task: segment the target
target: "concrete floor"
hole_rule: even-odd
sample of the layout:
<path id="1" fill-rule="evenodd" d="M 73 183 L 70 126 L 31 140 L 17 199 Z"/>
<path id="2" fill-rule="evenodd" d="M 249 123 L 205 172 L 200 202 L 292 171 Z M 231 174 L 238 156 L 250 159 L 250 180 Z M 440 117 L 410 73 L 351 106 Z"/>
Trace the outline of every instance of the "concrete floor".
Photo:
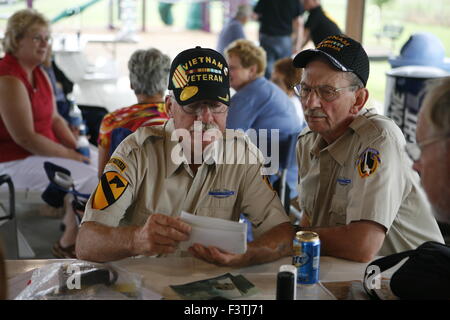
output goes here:
<path id="1" fill-rule="evenodd" d="M 16 218 L 17 228 L 27 243 L 20 240 L 21 236 L 19 234 L 19 258 L 26 259 L 51 259 L 55 258 L 51 251 L 54 242 L 58 240 L 62 234 L 60 230 L 60 218 L 51 218 L 40 215 L 39 210 L 41 204 L 32 204 L 16 203 Z M 15 248 L 11 231 L 14 226 L 9 223 L 9 225 L 3 225 L 0 229 L 0 237 L 7 254 L 15 254 Z"/>
<path id="2" fill-rule="evenodd" d="M 54 242 L 58 240 L 62 234 L 60 227 L 61 218 L 52 218 L 41 216 L 38 211 L 36 206 L 32 206 L 18 211 L 17 218 L 18 227 L 30 245 L 35 254 L 35 259 L 50 259 L 55 258 L 51 251 Z"/>

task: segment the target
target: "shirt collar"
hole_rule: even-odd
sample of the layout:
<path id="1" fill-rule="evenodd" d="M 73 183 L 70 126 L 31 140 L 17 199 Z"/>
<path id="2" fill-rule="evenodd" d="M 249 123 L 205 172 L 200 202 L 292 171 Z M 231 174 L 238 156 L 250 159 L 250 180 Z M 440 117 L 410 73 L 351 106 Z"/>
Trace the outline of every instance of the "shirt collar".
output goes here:
<path id="1" fill-rule="evenodd" d="M 175 129 L 174 126 L 173 119 L 169 119 L 164 125 L 164 147 L 165 151 L 166 173 L 166 178 L 172 176 L 179 167 L 185 163 L 188 164 L 187 160 L 182 152 L 182 145 L 177 141 L 172 139 L 172 135 Z M 173 154 L 180 158 L 177 159 L 173 159 Z M 180 161 L 173 161 L 175 160 L 182 160 Z"/>
<path id="2" fill-rule="evenodd" d="M 330 154 L 341 166 L 345 164 L 345 160 L 347 159 L 348 148 L 345 146 L 348 146 L 350 142 L 351 137 L 354 130 L 350 125 L 346 132 L 336 140 L 329 146 L 326 141 L 318 134 L 312 146 L 311 150 L 311 154 L 317 158 L 319 157 L 321 151 L 328 151 Z"/>
<path id="3" fill-rule="evenodd" d="M 189 166 L 189 162 L 184 154 L 182 144 L 178 141 L 172 139 L 172 135 L 175 129 L 173 119 L 170 119 L 165 123 L 164 128 L 165 137 L 164 141 L 166 169 L 166 178 L 170 177 L 177 171 L 180 166 Z M 217 161 L 217 147 L 224 144 L 216 142 L 207 146 L 204 152 L 204 160 L 202 165 L 215 165 Z M 220 156 L 223 153 L 219 153 Z"/>
<path id="4" fill-rule="evenodd" d="M 344 165 L 347 158 L 348 153 L 349 149 L 348 146 L 350 145 L 350 141 L 353 133 L 353 129 L 349 128 L 344 134 L 335 141 L 328 147 L 328 151 L 333 158 L 342 166 Z"/>

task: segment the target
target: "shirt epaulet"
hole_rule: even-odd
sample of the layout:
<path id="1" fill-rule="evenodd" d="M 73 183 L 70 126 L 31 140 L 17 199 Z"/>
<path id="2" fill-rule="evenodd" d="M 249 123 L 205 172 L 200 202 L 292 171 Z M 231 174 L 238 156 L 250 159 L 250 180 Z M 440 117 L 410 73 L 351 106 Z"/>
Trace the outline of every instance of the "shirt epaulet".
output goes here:
<path id="1" fill-rule="evenodd" d="M 156 140 L 159 138 L 164 138 L 165 133 L 164 130 L 164 126 L 150 126 L 146 127 L 142 127 L 137 129 L 136 132 L 136 142 L 140 145 L 142 146 L 147 140 L 154 141 L 152 140 Z"/>
<path id="2" fill-rule="evenodd" d="M 359 136 L 364 137 L 366 141 L 370 141 L 379 138 L 384 132 L 394 130 L 396 126 L 392 119 L 378 114 L 369 109 L 363 113 L 355 119 L 355 120 L 350 126 Z"/>
<path id="3" fill-rule="evenodd" d="M 301 138 L 313 133 L 313 131 L 311 131 L 309 127 L 305 127 L 307 128 L 304 128 L 300 134 L 298 136 L 297 140 L 300 140 Z"/>
<path id="4" fill-rule="evenodd" d="M 141 148 L 147 141 L 151 142 L 158 139 L 162 139 L 164 136 L 164 131 L 163 126 L 150 126 L 148 127 L 143 127 L 139 128 L 133 133 L 124 139 L 124 143 L 122 143 L 119 147 L 123 153 L 128 154 L 133 150 Z"/>

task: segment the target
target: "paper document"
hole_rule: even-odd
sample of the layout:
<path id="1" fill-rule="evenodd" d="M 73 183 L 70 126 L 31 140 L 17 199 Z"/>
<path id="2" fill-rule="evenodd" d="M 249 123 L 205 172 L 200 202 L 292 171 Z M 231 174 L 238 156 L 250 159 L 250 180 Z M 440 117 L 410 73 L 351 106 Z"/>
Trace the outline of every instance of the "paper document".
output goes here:
<path id="1" fill-rule="evenodd" d="M 186 212 L 182 211 L 181 216 L 181 220 L 191 225 L 192 229 L 189 240 L 180 243 L 180 247 L 182 250 L 186 250 L 191 246 L 196 243 L 206 246 L 213 246 L 231 253 L 242 254 L 246 252 L 247 246 L 247 224 L 215 218 L 192 215 Z"/>

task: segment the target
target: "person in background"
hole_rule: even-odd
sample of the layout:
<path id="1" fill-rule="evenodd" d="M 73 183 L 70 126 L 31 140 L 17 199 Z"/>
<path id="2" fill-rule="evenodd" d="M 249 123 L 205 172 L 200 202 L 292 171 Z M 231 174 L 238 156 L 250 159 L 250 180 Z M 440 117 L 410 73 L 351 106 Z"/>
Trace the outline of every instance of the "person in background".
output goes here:
<path id="1" fill-rule="evenodd" d="M 259 38 L 260 45 L 266 51 L 267 65 L 265 72 L 265 78 L 270 79 L 274 62 L 285 57 L 289 57 L 293 54 L 295 54 L 301 50 L 303 30 L 303 17 L 304 10 L 299 0 L 286 0 L 282 1 L 264 0 L 259 0 L 254 9 L 260 23 Z"/>
<path id="2" fill-rule="evenodd" d="M 275 61 L 274 68 L 271 77 L 271 81 L 274 83 L 288 95 L 292 103 L 294 104 L 296 112 L 301 124 L 302 129 L 307 125 L 304 118 L 303 111 L 300 100 L 294 91 L 294 87 L 297 83 L 301 76 L 301 69 L 294 67 L 292 58 L 288 57 Z"/>
<path id="3" fill-rule="evenodd" d="M 419 113 L 416 132 L 416 143 L 407 144 L 407 151 L 411 158 L 414 162 L 413 167 L 420 175 L 421 181 L 430 202 L 433 208 L 434 214 L 438 221 L 446 224 L 450 224 L 450 117 L 450 76 L 436 82 L 429 89 L 426 95 Z"/>
<path id="4" fill-rule="evenodd" d="M 245 39 L 244 27 L 247 22 L 251 19 L 252 13 L 252 7 L 249 5 L 242 5 L 238 7 L 235 17 L 227 22 L 223 28 L 219 35 L 217 47 L 217 51 L 223 55 L 226 47 L 232 42 L 239 39 Z"/>
<path id="5" fill-rule="evenodd" d="M 316 48 L 300 52 L 294 59 L 294 65 L 298 68 L 304 68 L 301 79 L 295 89 L 301 100 L 308 127 L 298 138 L 297 157 L 299 172 L 299 204 L 303 211 L 303 219 L 300 225 L 300 230 L 310 230 L 318 233 L 321 241 L 321 254 L 362 262 L 368 262 L 378 255 L 387 255 L 412 249 L 427 241 L 443 242 L 442 236 L 420 183 L 419 175 L 411 169 L 412 163 L 405 151 L 406 142 L 402 132 L 392 119 L 376 114 L 376 110 L 364 108 L 369 96 L 366 86 L 369 75 L 369 58 L 360 43 L 346 36 L 331 36 L 324 39 Z"/>
<path id="6" fill-rule="evenodd" d="M 52 86 L 53 92 L 55 96 L 58 113 L 68 122 L 70 128 L 70 116 L 69 116 L 71 104 L 67 99 L 65 94 L 61 83 L 57 81 L 54 67 L 56 66 L 53 60 L 51 46 L 49 46 L 46 57 L 45 61 L 43 62 L 42 67 L 47 74 L 50 80 Z M 73 132 L 75 128 L 71 128 Z"/>
<path id="7" fill-rule="evenodd" d="M 338 35 L 342 34 L 342 32 L 335 21 L 324 11 L 320 3 L 320 0 L 300 0 L 303 4 L 305 10 L 309 12 L 308 18 L 304 25 L 304 34 L 302 38 L 303 39 L 302 48 L 306 46 L 306 45 L 311 39 L 316 47 L 323 39 L 329 36 L 334 35 Z"/>
<path id="8" fill-rule="evenodd" d="M 173 19 L 172 10 L 172 6 L 175 4 L 172 2 L 167 2 L 159 1 L 158 4 L 158 9 L 160 16 L 160 17 L 164 24 L 168 26 L 172 26 L 174 21 Z"/>
<path id="9" fill-rule="evenodd" d="M 98 177 L 102 175 L 105 166 L 108 161 L 113 150 L 111 150 L 111 141 L 112 131 L 117 128 L 126 128 L 133 132 L 139 127 L 145 126 L 161 125 L 169 118 L 165 111 L 164 100 L 165 91 L 167 87 L 170 65 L 170 58 L 155 48 L 151 48 L 146 50 L 136 50 L 131 56 L 128 62 L 128 66 L 130 82 L 130 86 L 137 98 L 137 104 L 127 107 L 119 109 L 105 116 L 101 124 L 98 141 Z"/>
<path id="10" fill-rule="evenodd" d="M 228 62 L 230 73 L 230 86 L 238 92 L 231 98 L 231 107 L 228 114 L 227 123 L 227 128 L 234 129 L 240 129 L 244 131 L 251 129 L 256 130 L 259 138 L 259 129 L 267 129 L 269 138 L 272 130 L 279 130 L 279 137 L 280 143 L 288 140 L 291 135 L 300 133 L 302 126 L 296 114 L 295 107 L 286 94 L 277 86 L 264 77 L 266 62 L 265 52 L 263 48 L 257 46 L 248 40 L 241 39 L 234 42 L 226 49 L 226 57 Z M 296 187 L 297 181 L 297 167 L 294 160 L 292 166 L 288 169 L 287 180 L 290 191 L 289 196 L 290 199 L 297 197 Z M 275 184 L 276 176 L 271 176 L 271 182 Z M 259 141 L 258 146 L 260 147 L 266 141 Z"/>
<path id="11" fill-rule="evenodd" d="M 50 161 L 71 171 L 77 190 L 83 193 L 92 193 L 98 181 L 96 173 L 97 167 L 96 155 L 90 159 L 76 151 L 77 145 L 75 137 L 69 128 L 66 121 L 58 114 L 53 91 L 48 77 L 40 66 L 45 60 L 51 41 L 51 37 L 49 23 L 43 15 L 32 9 L 23 9 L 15 13 L 9 18 L 3 41 L 3 45 L 6 55 L 0 62 L 0 147 L 2 151 L 0 155 L 0 172 L 11 175 L 16 190 L 44 191 L 49 182 L 42 164 L 46 161 Z"/>
<path id="12" fill-rule="evenodd" d="M 168 254 L 188 254 L 177 247 L 180 242 L 188 240 L 192 227 L 178 218 L 182 210 L 201 216 L 208 216 L 237 222 L 241 212 L 247 213 L 255 231 L 255 239 L 243 254 L 235 254 L 212 247 L 195 244 L 189 248 L 189 253 L 198 258 L 217 265 L 232 266 L 245 266 L 273 261 L 292 253 L 293 229 L 279 199 L 261 174 L 263 168 L 260 156 L 255 157 L 255 162 L 244 161 L 250 155 L 258 155 L 258 149 L 242 134 L 224 131 L 230 98 L 228 65 L 222 55 L 211 49 L 197 47 L 183 51 L 177 55 L 171 64 L 169 81 L 169 93 L 165 100 L 166 110 L 171 119 L 162 126 L 142 127 L 128 137 L 119 145 L 106 166 L 98 188 L 88 201 L 76 245 L 78 259 L 105 262 L 138 255 L 155 256 L 164 256 Z M 228 145 L 232 148 L 238 147 L 239 153 L 223 152 L 215 153 Z"/>

